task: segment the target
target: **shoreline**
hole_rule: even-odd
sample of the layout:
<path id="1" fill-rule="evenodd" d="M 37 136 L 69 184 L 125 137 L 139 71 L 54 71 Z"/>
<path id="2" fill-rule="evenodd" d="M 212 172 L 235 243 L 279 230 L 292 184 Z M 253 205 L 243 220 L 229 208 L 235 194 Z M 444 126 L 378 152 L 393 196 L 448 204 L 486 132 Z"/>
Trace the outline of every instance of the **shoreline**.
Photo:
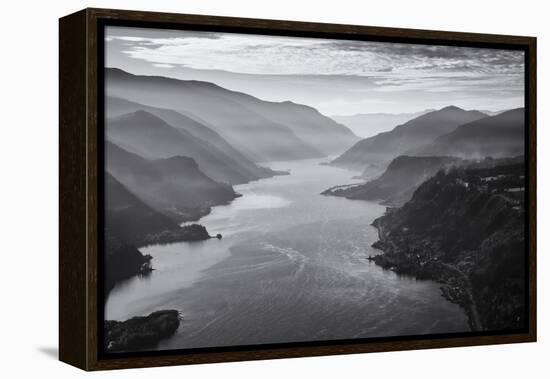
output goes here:
<path id="1" fill-rule="evenodd" d="M 374 245 L 385 252 L 373 259 L 379 266 L 422 279 L 430 279 L 440 283 L 443 296 L 462 307 L 466 312 L 472 330 L 516 330 L 525 325 L 527 317 L 525 303 L 524 271 L 520 269 L 525 263 L 525 234 L 520 221 L 524 212 L 524 204 L 520 198 L 511 194 L 505 189 L 515 186 L 517 181 L 517 165 L 488 168 L 460 168 L 445 172 L 441 171 L 418 187 L 410 201 L 398 208 L 387 208 L 386 213 L 372 223 L 378 230 L 379 240 Z M 497 177 L 504 174 L 499 183 L 493 183 L 490 189 L 486 184 L 486 178 Z"/>
<path id="2" fill-rule="evenodd" d="M 103 342 L 105 352 L 118 352 L 133 351 L 148 348 L 154 348 L 163 340 L 172 337 L 177 331 L 183 318 L 182 314 L 178 310 L 172 309 L 166 309 L 153 312 L 146 316 L 136 316 L 124 321 L 108 320 L 104 320 L 105 338 Z"/>
<path id="3" fill-rule="evenodd" d="M 233 234 L 226 230 L 221 224 L 224 219 L 223 214 L 216 214 L 216 222 L 212 223 L 202 219 L 198 222 L 204 222 L 207 227 L 215 229 L 213 232 L 221 231 L 224 235 L 224 241 L 221 245 L 213 241 L 202 244 L 185 244 L 185 246 L 174 246 L 174 248 L 166 247 L 163 251 L 162 247 L 157 251 L 155 247 L 150 251 L 144 250 L 144 253 L 150 253 L 160 259 L 162 253 L 162 267 L 175 268 L 169 272 L 163 272 L 157 271 L 155 278 L 151 283 L 155 282 L 160 283 L 157 291 L 155 286 L 153 290 L 147 294 L 154 300 L 147 304 L 137 304 L 134 306 L 130 305 L 134 299 L 132 296 L 137 296 L 145 286 L 149 285 L 148 281 L 142 282 L 138 280 L 131 284 L 131 289 L 126 292 L 129 296 L 124 298 L 125 290 L 118 294 L 121 299 L 125 298 L 130 306 L 123 309 L 117 310 L 113 309 L 112 316 L 116 319 L 124 320 L 135 315 L 143 314 L 164 307 L 169 307 L 184 310 L 187 316 L 186 330 L 192 333 L 200 330 L 204 326 L 201 320 L 196 319 L 199 315 L 208 319 L 209 315 L 202 314 L 204 305 L 208 304 L 209 309 L 217 309 L 229 311 L 226 301 L 221 301 L 229 295 L 225 292 L 234 284 L 237 286 L 242 280 L 243 271 L 249 275 L 248 281 L 255 277 L 259 280 L 265 279 L 267 275 L 262 275 L 258 276 L 258 270 L 271 259 L 276 259 L 278 263 L 277 270 L 272 272 L 270 270 L 270 275 L 279 276 L 290 277 L 294 279 L 296 274 L 303 275 L 303 272 L 310 273 L 307 269 L 310 265 L 305 265 L 306 269 L 305 271 L 299 267 L 303 266 L 300 260 L 296 266 L 296 256 L 284 257 L 282 253 L 276 254 L 272 252 L 266 253 L 254 248 L 251 253 L 235 254 L 232 250 L 230 255 L 220 255 L 217 250 L 221 250 L 223 245 L 231 244 L 234 240 Z M 425 303 L 426 296 L 415 290 L 410 290 L 413 295 L 418 296 L 418 303 L 424 305 L 420 320 L 407 320 L 405 315 L 398 317 L 403 318 L 403 322 L 410 322 L 412 327 L 422 330 L 431 326 L 433 321 L 430 317 L 430 312 L 425 309 L 435 310 L 435 309 L 443 311 L 441 320 L 443 325 L 449 325 L 450 330 L 468 331 L 468 325 L 467 318 L 459 307 L 442 298 L 437 285 L 429 284 L 430 291 L 429 295 L 430 303 Z M 384 213 L 384 207 L 375 202 L 371 202 L 373 207 L 363 209 L 362 204 L 346 199 L 323 199 L 318 192 L 314 192 L 319 201 L 328 205 L 331 210 L 328 214 L 332 217 L 347 219 L 349 212 L 341 212 L 340 202 L 346 202 L 350 212 L 357 212 L 357 218 L 361 220 L 357 230 L 357 235 L 364 235 L 363 229 L 366 221 L 367 224 Z M 161 293 L 170 293 L 175 286 L 169 285 L 168 290 L 162 282 L 171 283 L 180 278 L 187 277 L 189 272 L 195 272 L 198 268 L 201 276 L 207 277 L 207 280 L 198 280 L 190 278 L 183 283 L 178 283 L 178 288 L 185 288 L 186 299 L 176 301 L 171 297 L 165 297 L 170 299 L 170 303 L 160 300 L 155 300 L 161 298 Z M 195 265 L 195 259 L 198 260 L 200 256 L 202 261 L 205 257 L 202 253 L 208 250 L 213 244 L 220 247 L 214 247 L 217 251 L 211 252 L 218 257 L 214 260 L 210 260 L 207 265 L 199 267 Z M 180 346 L 183 342 L 184 334 L 180 336 L 176 335 L 173 339 L 166 340 L 161 343 L 160 348 Z M 250 297 L 255 299 L 254 306 L 261 303 L 263 298 L 259 297 L 258 288 L 253 287 L 249 289 L 247 288 L 235 287 L 241 290 L 250 291 Z M 341 280 L 342 288 L 347 288 L 348 280 L 360 282 L 357 275 L 335 275 Z M 350 310 L 356 311 L 367 306 L 368 302 L 358 305 L 352 298 L 346 304 Z M 369 237 L 364 243 L 363 247 L 367 247 L 376 240 L 376 232 L 372 228 L 369 232 Z M 371 314 L 364 323 L 366 327 L 370 327 L 380 322 L 378 318 Z M 176 262 L 171 259 L 177 255 L 179 262 L 189 259 L 192 260 L 180 269 L 175 267 Z M 208 332 L 201 332 L 200 338 L 193 340 L 190 344 L 196 343 L 202 338 L 216 338 L 215 334 L 208 334 Z M 278 299 L 281 309 L 286 305 L 288 300 L 284 294 L 287 291 L 283 291 Z M 331 265 L 337 264 L 330 259 L 342 260 L 330 253 L 324 261 Z M 351 254 L 352 259 L 350 260 L 356 264 L 360 264 L 361 254 Z M 410 285 L 414 288 L 427 288 L 428 284 L 414 284 L 412 279 Z M 285 184 L 282 188 L 280 196 L 285 196 L 289 186 Z M 380 278 L 384 278 L 389 275 L 382 274 L 378 267 L 371 268 L 379 273 Z M 342 326 L 342 335 L 346 336 L 346 328 L 354 329 L 354 326 Z M 396 281 L 396 285 L 402 285 L 402 280 L 396 279 L 391 274 L 391 280 Z M 387 297 L 383 296 L 379 300 L 373 297 L 373 301 L 381 301 L 384 305 Z M 326 241 L 331 242 L 332 248 L 338 248 L 338 243 L 342 243 L 343 242 Z M 394 311 L 400 309 L 400 305 L 396 305 L 388 304 Z M 304 187 L 304 194 L 306 190 L 309 197 L 312 192 L 309 186 Z M 362 290 L 354 293 L 360 297 L 364 296 L 364 291 Z M 322 277 L 316 275 L 315 278 L 320 280 L 320 284 L 325 285 L 326 282 L 321 281 Z M 254 184 L 251 189 L 252 193 L 256 193 L 258 190 Z M 315 223 L 321 221 L 325 218 L 320 217 L 315 217 Z M 312 300 L 308 298 L 303 298 L 298 304 Z M 273 284 L 274 288 L 278 288 L 277 282 L 265 282 Z M 303 327 L 309 327 L 309 321 L 304 321 Z M 347 235 L 349 228 L 343 225 L 343 229 Z M 240 297 L 236 296 L 232 301 L 238 303 Z M 312 302 L 312 306 L 303 311 L 307 313 L 310 309 L 315 307 Z M 366 220 L 364 218 L 366 214 L 373 215 Z M 439 331 L 445 330 L 442 326 L 435 329 Z M 239 190 L 246 198 L 249 192 L 242 192 Z M 391 325 L 383 325 L 382 328 L 391 328 Z M 295 237 L 298 237 L 304 233 L 297 232 Z M 311 175 L 307 170 L 308 175 L 305 179 L 310 179 Z M 305 234 L 311 236 L 311 231 L 319 229 L 316 228 Z M 355 266 L 354 273 L 356 269 L 362 272 L 362 269 Z M 320 184 L 316 184 L 313 188 L 322 186 Z M 222 211 L 226 212 L 232 210 L 228 208 Z M 256 309 L 261 312 L 262 308 L 261 306 Z M 230 315 L 235 315 L 239 311 L 235 311 Z M 117 304 L 124 306 L 124 301 Z M 298 325 L 294 331 L 299 332 Z M 317 206 L 315 209 L 326 209 Z M 325 212 L 318 211 L 321 216 Z M 366 288 L 361 284 L 358 288 Z M 296 230 L 295 225 L 290 230 Z M 188 245 L 192 251 L 187 251 Z M 254 226 L 255 224 L 248 225 L 246 222 L 246 226 Z M 308 217 L 304 221 L 311 221 Z M 336 299 L 335 304 L 341 300 Z M 407 294 L 409 289 L 404 289 Z M 229 263 L 223 263 L 229 259 Z M 326 269 L 332 273 L 332 269 Z M 205 293 L 209 294 L 205 299 Z M 116 295 L 113 299 L 119 299 Z M 437 306 L 431 306 L 434 302 Z M 341 327 L 335 326 L 336 330 Z M 236 295 L 231 292 L 231 296 Z M 385 311 L 379 311 L 384 314 Z M 396 312 L 390 312 L 391 315 Z M 311 317 L 317 317 L 315 314 Z M 218 216 L 222 216 L 220 220 Z M 284 221 L 283 217 L 280 221 Z"/>
<path id="4" fill-rule="evenodd" d="M 104 263 L 107 271 L 105 282 L 105 296 L 104 301 L 107 302 L 111 291 L 119 284 L 136 276 L 142 275 L 146 275 L 154 270 L 153 263 L 153 257 L 149 254 L 144 254 L 140 249 L 155 245 L 165 245 L 182 242 L 198 242 L 214 238 L 221 239 L 221 233 L 215 236 L 211 236 L 205 227 L 196 223 L 191 225 L 181 226 L 175 230 L 166 230 L 162 232 L 144 236 L 142 240 L 138 243 L 133 244 L 122 244 L 112 249 L 111 253 L 105 257 L 111 261 Z M 121 264 L 124 260 L 126 264 Z"/>
<path id="5" fill-rule="evenodd" d="M 459 305 L 465 313 L 468 319 L 468 324 L 473 332 L 482 331 L 483 328 L 475 302 L 470 282 L 466 275 L 457 268 L 449 264 L 434 259 L 426 261 L 423 260 L 417 255 L 402 251 L 385 231 L 382 222 L 384 215 L 374 220 L 371 225 L 377 229 L 379 239 L 371 246 L 382 251 L 382 253 L 369 258 L 377 265 L 386 270 L 390 270 L 399 275 L 410 276 L 418 280 L 430 280 L 440 284 L 441 296 L 450 302 Z M 386 212 L 391 212 L 392 208 L 389 208 Z"/>

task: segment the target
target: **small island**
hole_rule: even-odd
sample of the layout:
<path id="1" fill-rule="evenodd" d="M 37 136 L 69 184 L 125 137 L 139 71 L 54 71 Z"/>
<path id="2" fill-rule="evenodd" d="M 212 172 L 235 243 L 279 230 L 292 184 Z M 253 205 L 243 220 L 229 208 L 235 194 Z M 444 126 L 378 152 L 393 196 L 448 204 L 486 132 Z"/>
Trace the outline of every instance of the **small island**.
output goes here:
<path id="1" fill-rule="evenodd" d="M 125 321 L 120 321 L 106 320 L 104 323 L 104 350 L 107 352 L 113 352 L 134 351 L 156 347 L 161 340 L 172 336 L 179 328 L 181 315 L 178 310 L 159 310 L 148 315 L 135 317 Z"/>

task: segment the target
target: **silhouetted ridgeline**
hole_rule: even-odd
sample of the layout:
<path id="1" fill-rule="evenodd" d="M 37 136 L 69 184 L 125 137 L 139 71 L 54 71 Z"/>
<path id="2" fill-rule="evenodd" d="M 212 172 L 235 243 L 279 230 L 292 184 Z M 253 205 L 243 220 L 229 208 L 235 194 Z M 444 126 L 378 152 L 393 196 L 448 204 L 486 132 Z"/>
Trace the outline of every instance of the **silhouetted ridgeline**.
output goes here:
<path id="1" fill-rule="evenodd" d="M 412 149 L 418 148 L 432 142 L 435 138 L 453 131 L 459 126 L 488 116 L 478 111 L 467 111 L 454 106 L 449 106 L 437 111 L 427 113 L 396 127 L 390 131 L 359 141 L 355 145 L 331 162 L 332 165 L 362 171 L 366 170 L 366 174 L 371 172 L 382 171 L 390 161 L 399 155 L 403 155 Z M 423 155 L 443 156 L 454 155 L 446 152 L 440 152 L 436 154 L 425 154 Z"/>
<path id="2" fill-rule="evenodd" d="M 153 114 L 181 133 L 184 138 L 192 136 L 191 140 L 198 145 L 192 149 L 183 150 L 183 146 L 176 146 L 177 155 L 182 154 L 194 158 L 202 167 L 201 162 L 209 163 L 210 157 L 217 157 L 216 162 L 222 163 L 221 167 L 213 167 L 212 178 L 228 182 L 232 184 L 237 184 L 269 177 L 278 173 L 266 167 L 258 166 L 231 145 L 218 133 L 203 120 L 199 122 L 197 116 L 192 117 L 170 109 L 153 107 L 119 98 L 107 96 L 106 101 L 106 116 L 110 121 L 120 116 L 142 110 Z M 160 150 L 159 140 L 153 151 L 147 152 L 159 158 L 166 156 L 166 151 Z M 203 150 L 198 150 L 199 146 L 208 149 L 205 155 Z M 108 127 L 107 133 L 111 132 Z M 213 174 L 221 175 L 217 177 Z"/>
<path id="3" fill-rule="evenodd" d="M 353 145 L 359 138 L 344 126 L 339 124 L 310 107 L 289 102 L 267 102 L 246 94 L 229 90 L 208 82 L 184 80 L 155 76 L 147 76 L 133 75 L 119 69 L 110 68 L 105 70 L 106 82 L 106 93 L 110 96 L 122 98 L 153 107 L 170 109 L 188 116 L 212 129 L 246 157 L 256 163 L 270 161 L 316 158 L 341 152 Z"/>
<path id="4" fill-rule="evenodd" d="M 397 126 L 405 123 L 424 114 L 434 111 L 434 109 L 425 110 L 425 111 L 410 113 L 371 113 L 348 115 L 335 115 L 329 116 L 334 120 L 347 126 L 355 133 L 360 136 L 373 136 L 383 132 L 387 132 Z"/>
<path id="5" fill-rule="evenodd" d="M 344 197 L 350 199 L 379 201 L 385 204 L 395 206 L 401 205 L 408 201 L 417 187 L 426 180 L 437 173 L 440 169 L 462 163 L 461 159 L 449 157 L 421 157 L 399 156 L 390 163 L 384 173 L 376 179 L 360 184 L 339 186 L 328 189 L 321 194 L 326 195 Z"/>
<path id="6" fill-rule="evenodd" d="M 388 209 L 385 215 L 375 220 L 373 224 L 379 230 L 379 241 L 373 245 L 385 252 L 374 257 L 376 264 L 401 274 L 411 275 L 423 279 L 431 279 L 441 283 L 443 295 L 466 310 L 473 330 L 510 330 L 524 327 L 526 319 L 525 276 L 524 194 L 524 167 L 522 162 L 509 165 L 497 166 L 478 164 L 476 168 L 455 168 L 446 173 L 442 171 L 421 185 L 415 192 L 411 200 L 399 209 Z"/>
<path id="7" fill-rule="evenodd" d="M 215 180 L 235 184 L 245 183 L 249 181 L 272 176 L 276 173 L 270 169 L 258 166 L 238 152 L 217 133 L 203 125 L 177 112 L 170 110 L 150 107 L 120 99 L 108 97 L 108 112 L 119 116 L 108 118 L 106 132 L 107 138 L 128 150 L 147 158 L 155 159 L 176 156 L 186 156 L 194 159 L 198 164 L 203 172 Z M 128 113 L 120 113 L 128 110 Z"/>
<path id="8" fill-rule="evenodd" d="M 125 150 L 110 142 L 106 142 L 106 169 L 132 192 L 145 202 L 164 214 L 179 222 L 188 221 L 194 221 L 209 213 L 212 206 L 225 204 L 239 196 L 229 184 L 217 182 L 204 174 L 193 159 L 182 156 L 176 156 L 164 159 L 149 160 Z"/>
<path id="9" fill-rule="evenodd" d="M 179 241 L 196 241 L 210 238 L 205 227 L 198 225 L 193 225 L 181 227 L 171 219 L 148 206 L 111 175 L 106 172 L 105 185 L 105 244 L 104 259 L 105 293 L 109 292 L 117 282 L 131 277 L 137 274 L 145 274 L 151 270 L 150 261 L 152 257 L 141 254 L 137 247 L 155 243 L 167 243 Z"/>

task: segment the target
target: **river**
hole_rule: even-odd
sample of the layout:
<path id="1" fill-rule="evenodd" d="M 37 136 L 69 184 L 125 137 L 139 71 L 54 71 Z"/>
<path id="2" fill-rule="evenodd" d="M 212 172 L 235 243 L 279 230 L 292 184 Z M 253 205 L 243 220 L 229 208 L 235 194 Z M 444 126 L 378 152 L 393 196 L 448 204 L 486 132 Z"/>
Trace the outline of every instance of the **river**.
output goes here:
<path id="1" fill-rule="evenodd" d="M 385 208 L 375 203 L 319 195 L 323 190 L 336 185 L 354 182 L 350 171 L 320 164 L 319 159 L 269 163 L 270 168 L 290 171 L 290 175 L 279 176 L 236 186 L 235 190 L 243 195 L 228 205 L 215 207 L 212 212 L 198 221 L 212 234 L 222 233 L 223 238 L 199 242 L 149 246 L 139 250 L 153 256 L 152 264 L 155 270 L 147 277 L 135 277 L 117 285 L 110 294 L 105 309 L 106 319 L 122 320 L 161 309 L 179 309 L 184 316 L 177 334 L 162 342 L 157 349 L 174 349 L 391 336 L 396 336 L 469 331 L 466 315 L 460 307 L 444 300 L 436 283 L 399 276 L 365 260 L 370 255 L 381 253 L 370 246 L 377 240 L 377 231 L 369 224 L 383 213 Z"/>

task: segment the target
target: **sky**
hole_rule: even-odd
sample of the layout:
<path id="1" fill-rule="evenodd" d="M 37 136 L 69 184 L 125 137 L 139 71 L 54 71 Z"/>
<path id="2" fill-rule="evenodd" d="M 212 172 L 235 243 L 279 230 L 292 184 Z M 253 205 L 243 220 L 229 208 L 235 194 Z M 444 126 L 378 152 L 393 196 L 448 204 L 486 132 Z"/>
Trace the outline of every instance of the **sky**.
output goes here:
<path id="1" fill-rule="evenodd" d="M 133 74 L 166 76 L 180 79 L 209 81 L 228 89 L 243 92 L 270 101 L 291 101 L 313 106 L 326 115 L 350 115 L 360 113 L 393 113 L 414 112 L 453 105 L 468 109 L 496 111 L 520 107 L 524 105 L 524 55 L 522 51 L 375 42 L 208 32 L 119 27 L 108 26 L 105 35 L 105 66 L 120 68 Z"/>

